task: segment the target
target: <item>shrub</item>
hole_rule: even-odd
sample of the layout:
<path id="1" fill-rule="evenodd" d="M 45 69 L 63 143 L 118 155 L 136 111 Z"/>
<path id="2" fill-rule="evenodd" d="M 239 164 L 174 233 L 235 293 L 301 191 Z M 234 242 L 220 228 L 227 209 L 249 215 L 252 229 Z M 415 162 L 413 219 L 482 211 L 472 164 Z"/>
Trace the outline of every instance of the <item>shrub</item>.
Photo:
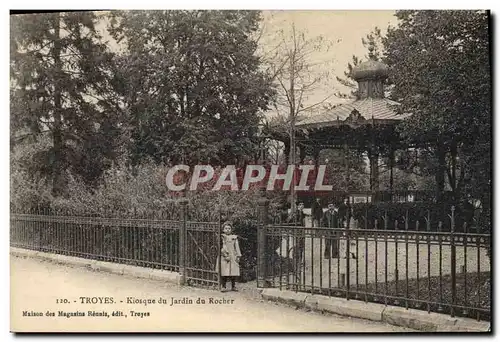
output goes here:
<path id="1" fill-rule="evenodd" d="M 446 203 L 440 204 L 425 202 L 411 202 L 401 203 L 381 202 L 379 203 L 358 203 L 352 205 L 352 214 L 354 219 L 358 221 L 359 227 L 369 229 L 410 230 L 451 231 L 451 212 L 452 203 Z M 463 231 L 465 222 L 469 232 L 478 230 L 474 216 L 474 209 L 466 205 L 455 205 L 454 220 L 455 218 L 455 232 Z M 441 228 L 439 228 L 439 222 L 441 222 Z"/>
<path id="2" fill-rule="evenodd" d="M 151 164 L 144 164 L 132 170 L 122 165 L 116 165 L 105 173 L 100 184 L 95 188 L 90 188 L 77 178 L 69 174 L 66 195 L 59 197 L 52 197 L 50 183 L 42 179 L 35 181 L 29 178 L 27 172 L 16 171 L 11 174 L 11 186 L 13 193 L 11 200 L 13 211 L 22 212 L 31 212 L 35 209 L 40 212 L 68 215 L 100 217 L 180 219 L 179 193 L 169 192 L 165 184 L 167 168 Z M 261 195 L 257 189 L 253 188 L 247 191 L 216 191 L 204 190 L 186 193 L 188 204 L 188 220 L 222 222 L 228 220 L 234 221 L 235 233 L 239 236 L 243 256 L 241 262 L 243 279 L 248 280 L 255 278 L 257 251 L 257 205 Z M 150 249 L 158 244 L 154 241 L 144 241 L 140 243 Z M 272 194 L 271 207 L 275 209 L 278 198 Z M 115 231 L 113 236 L 119 236 L 119 231 Z"/>

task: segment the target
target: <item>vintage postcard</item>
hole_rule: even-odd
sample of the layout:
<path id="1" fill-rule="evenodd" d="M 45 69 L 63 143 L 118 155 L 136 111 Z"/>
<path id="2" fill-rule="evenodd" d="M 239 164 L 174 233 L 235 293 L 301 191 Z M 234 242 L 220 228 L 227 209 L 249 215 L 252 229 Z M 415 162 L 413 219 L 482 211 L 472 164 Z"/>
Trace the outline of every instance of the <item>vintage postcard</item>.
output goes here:
<path id="1" fill-rule="evenodd" d="M 491 20 L 488 10 L 297 11 L 209 10 L 114 11 L 10 13 L 10 332 L 394 332 L 491 332 L 492 123 Z"/>

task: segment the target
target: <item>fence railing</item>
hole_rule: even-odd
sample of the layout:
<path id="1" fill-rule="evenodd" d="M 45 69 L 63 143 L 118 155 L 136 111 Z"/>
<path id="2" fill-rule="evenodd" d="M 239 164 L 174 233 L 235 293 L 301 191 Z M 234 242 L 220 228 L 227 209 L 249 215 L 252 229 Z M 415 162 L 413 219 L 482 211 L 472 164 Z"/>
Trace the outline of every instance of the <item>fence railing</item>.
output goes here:
<path id="1" fill-rule="evenodd" d="M 51 213 L 36 210 L 29 213 L 12 213 L 10 219 L 10 246 L 29 249 L 45 252 L 110 262 L 167 270 L 181 273 L 184 283 L 217 286 L 220 279 L 216 265 L 217 256 L 220 252 L 220 222 L 196 222 L 188 220 L 186 213 L 186 205 L 179 205 L 180 216 L 173 220 L 166 219 L 159 214 L 151 215 L 134 215 L 134 218 L 121 218 L 108 213 L 105 217 L 73 216 L 67 213 Z"/>
<path id="2" fill-rule="evenodd" d="M 178 240 L 180 221 L 176 221 L 152 219 L 132 219 L 62 216 L 23 214 L 11 214 L 11 246 L 37 250 L 46 252 L 104 261 L 128 264 L 174 271 L 179 271 L 179 251 Z"/>
<path id="3" fill-rule="evenodd" d="M 399 306 L 435 312 L 447 313 L 453 316 L 464 316 L 484 320 L 490 320 L 491 279 L 490 254 L 491 236 L 475 228 L 464 225 L 459 232 L 455 230 L 452 212 L 451 231 L 443 231 L 439 228 L 431 230 L 431 223 L 413 231 L 406 225 L 403 230 L 325 227 L 311 227 L 273 223 L 261 225 L 261 240 L 265 248 L 259 255 L 259 286 L 293 290 Z"/>

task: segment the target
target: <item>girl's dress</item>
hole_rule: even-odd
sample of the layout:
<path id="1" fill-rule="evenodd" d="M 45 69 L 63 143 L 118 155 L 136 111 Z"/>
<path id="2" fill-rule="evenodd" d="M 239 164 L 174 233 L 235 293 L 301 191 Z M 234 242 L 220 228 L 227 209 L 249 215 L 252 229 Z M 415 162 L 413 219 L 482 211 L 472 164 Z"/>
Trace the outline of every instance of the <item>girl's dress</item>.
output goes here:
<path id="1" fill-rule="evenodd" d="M 222 277 L 236 277 L 240 276 L 240 267 L 237 261 L 237 257 L 241 257 L 241 253 L 238 241 L 237 235 L 228 235 L 222 234 L 222 243 L 221 254 L 222 258 L 218 258 L 217 265 L 219 265 L 220 260 L 221 274 Z"/>

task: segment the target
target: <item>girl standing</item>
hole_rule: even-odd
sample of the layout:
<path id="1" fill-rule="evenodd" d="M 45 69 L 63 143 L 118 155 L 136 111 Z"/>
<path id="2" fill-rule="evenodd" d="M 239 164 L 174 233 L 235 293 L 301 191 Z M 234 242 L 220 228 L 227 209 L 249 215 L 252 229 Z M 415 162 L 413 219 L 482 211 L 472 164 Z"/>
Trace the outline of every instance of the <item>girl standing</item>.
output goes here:
<path id="1" fill-rule="evenodd" d="M 221 239 L 222 238 L 221 256 L 218 261 L 218 266 L 220 262 L 220 271 L 222 284 L 222 288 L 226 290 L 226 283 L 229 279 L 231 282 L 231 290 L 236 292 L 235 284 L 236 278 L 240 276 L 240 269 L 239 262 L 241 257 L 241 253 L 237 235 L 233 235 L 233 227 L 230 221 L 223 223 Z"/>

